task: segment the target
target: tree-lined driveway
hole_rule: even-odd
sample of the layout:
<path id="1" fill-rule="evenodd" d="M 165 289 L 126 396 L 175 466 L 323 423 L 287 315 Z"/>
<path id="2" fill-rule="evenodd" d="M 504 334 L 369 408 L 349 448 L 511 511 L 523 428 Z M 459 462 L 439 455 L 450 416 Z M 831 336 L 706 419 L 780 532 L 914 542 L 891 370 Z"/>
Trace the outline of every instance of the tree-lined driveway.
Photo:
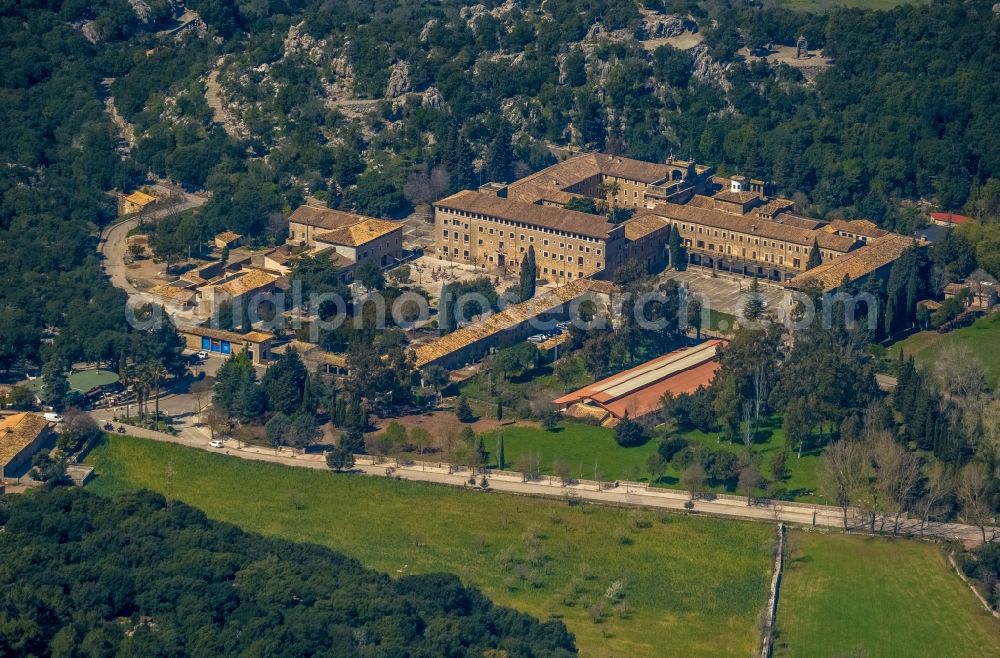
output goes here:
<path id="1" fill-rule="evenodd" d="M 690 492 L 649 487 L 644 483 L 620 483 L 616 486 L 598 488 L 595 483 L 572 483 L 565 485 L 556 477 L 545 476 L 525 481 L 520 474 L 493 472 L 486 475 L 489 489 L 500 492 L 632 507 L 657 508 L 738 519 L 787 523 L 799 526 L 841 530 L 843 526 L 843 511 L 836 507 L 775 501 L 763 502 L 748 506 L 745 498 L 733 496 L 715 496 L 692 499 Z M 128 427 L 126 432 L 137 437 L 180 444 L 240 458 L 314 469 L 327 469 L 324 454 L 306 454 L 287 448 L 278 451 L 260 446 L 237 445 L 235 440 L 226 440 L 222 449 L 209 447 L 209 430 L 204 427 L 188 426 L 176 436 L 150 430 Z M 430 463 L 395 466 L 393 462 L 374 463 L 373 457 L 358 455 L 354 473 L 463 487 L 468 487 L 471 474 L 468 469 L 452 472 L 447 464 Z M 935 523 L 927 526 L 923 536 L 944 540 L 960 540 L 969 548 L 983 543 L 979 527 L 953 523 Z M 900 534 L 919 536 L 919 519 L 904 519 L 900 524 Z M 856 513 L 849 512 L 851 526 L 863 532 L 865 525 Z"/>

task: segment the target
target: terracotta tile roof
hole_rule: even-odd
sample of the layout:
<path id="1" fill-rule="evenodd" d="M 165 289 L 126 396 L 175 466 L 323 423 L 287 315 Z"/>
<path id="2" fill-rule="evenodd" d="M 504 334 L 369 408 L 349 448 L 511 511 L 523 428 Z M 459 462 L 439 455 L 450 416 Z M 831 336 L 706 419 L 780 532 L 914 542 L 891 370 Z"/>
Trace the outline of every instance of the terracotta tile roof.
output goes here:
<path id="1" fill-rule="evenodd" d="M 600 279 L 584 279 L 579 281 L 585 286 L 588 291 L 599 294 L 610 295 L 617 293 L 619 290 L 619 286 L 611 281 Z"/>
<path id="2" fill-rule="evenodd" d="M 599 381 L 554 400 L 554 404 L 565 405 L 584 403 L 600 406 L 620 419 L 627 412 L 634 417 L 660 409 L 660 399 L 667 391 L 676 395 L 693 392 L 700 386 L 707 386 L 720 366 L 718 359 L 718 349 L 726 343 L 721 340 L 710 340 L 693 347 L 680 349 Z"/>
<path id="3" fill-rule="evenodd" d="M 522 222 L 533 225 L 605 240 L 616 227 L 601 217 L 551 206 L 545 206 L 502 198 L 491 194 L 466 190 L 434 203 L 435 207 L 486 215 L 497 218 Z"/>
<path id="4" fill-rule="evenodd" d="M 823 229 L 831 231 L 842 231 L 870 238 L 881 238 L 890 232 L 880 228 L 873 222 L 869 220 L 851 220 L 835 219 Z"/>
<path id="5" fill-rule="evenodd" d="M 124 199 L 129 202 L 140 206 L 144 206 L 156 201 L 156 197 L 139 190 L 137 190 L 127 195 L 123 195 Z"/>
<path id="6" fill-rule="evenodd" d="M 361 215 L 315 206 L 301 205 L 289 217 L 288 221 L 327 230 L 332 230 L 358 223 L 371 218 Z"/>
<path id="7" fill-rule="evenodd" d="M 215 236 L 214 240 L 228 243 L 241 239 L 242 235 L 232 231 L 223 231 Z"/>
<path id="8" fill-rule="evenodd" d="M 194 299 L 196 295 L 195 291 L 190 289 L 173 285 L 166 283 L 155 286 L 147 292 L 168 302 L 185 305 L 191 303 Z"/>
<path id="9" fill-rule="evenodd" d="M 34 413 L 22 412 L 5 417 L 0 420 L 0 470 L 8 465 L 48 427 L 48 421 L 43 417 Z"/>
<path id="10" fill-rule="evenodd" d="M 767 201 L 762 205 L 754 209 L 755 213 L 773 216 L 781 212 L 790 210 L 794 207 L 794 203 L 787 199 L 779 198 L 775 198 Z"/>
<path id="11" fill-rule="evenodd" d="M 671 168 L 664 164 L 658 163 L 653 163 L 605 154 L 590 154 L 595 160 L 597 166 L 602 174 L 636 181 L 648 184 L 657 184 L 670 176 Z"/>
<path id="12" fill-rule="evenodd" d="M 934 221 L 959 225 L 972 220 L 972 218 L 967 216 L 948 212 L 934 212 L 929 214 Z"/>
<path id="13" fill-rule="evenodd" d="M 274 334 L 267 332 L 253 330 L 244 334 L 224 330 L 201 326 L 179 326 L 178 329 L 181 333 L 228 341 L 232 343 L 240 343 L 244 342 L 259 343 L 266 342 L 275 338 Z"/>
<path id="14" fill-rule="evenodd" d="M 806 229 L 773 220 L 747 215 L 735 215 L 710 209 L 669 203 L 660 203 L 651 213 L 663 216 L 676 221 L 688 222 L 698 225 L 788 242 L 804 246 L 811 246 L 815 238 L 821 248 L 846 253 L 855 245 L 855 240 L 830 233 Z"/>
<path id="15" fill-rule="evenodd" d="M 944 286 L 943 291 L 946 295 L 950 294 L 952 295 L 956 295 L 960 294 L 964 291 L 970 291 L 970 286 L 960 283 L 950 283 Z"/>
<path id="16" fill-rule="evenodd" d="M 304 361 L 315 363 L 327 364 L 342 368 L 347 368 L 347 359 L 346 355 L 327 351 L 315 344 L 302 341 L 296 339 L 289 342 L 282 351 L 287 352 L 288 348 L 296 350 Z"/>
<path id="17" fill-rule="evenodd" d="M 579 279 L 559 288 L 542 293 L 528 301 L 513 305 L 497 313 L 492 314 L 473 324 L 456 330 L 451 333 L 414 348 L 415 366 L 420 368 L 439 359 L 503 331 L 513 328 L 531 319 L 551 311 L 581 296 L 590 290 L 589 279 Z"/>
<path id="18" fill-rule="evenodd" d="M 744 204 L 755 199 L 759 198 L 759 194 L 755 192 L 745 191 L 740 191 L 724 190 L 715 194 L 713 198 L 728 202 Z"/>
<path id="19" fill-rule="evenodd" d="M 665 219 L 656 215 L 648 214 L 644 214 L 633 218 L 623 223 L 626 239 L 633 241 L 639 240 L 655 232 L 655 231 L 669 227 L 669 222 Z"/>
<path id="20" fill-rule="evenodd" d="M 669 378 L 635 393 L 605 404 L 605 408 L 613 415 L 618 418 L 622 418 L 626 412 L 633 418 L 659 411 L 662 407 L 662 399 L 665 394 L 670 393 L 676 396 L 686 393 L 693 393 L 700 387 L 708 387 L 714 379 L 716 373 L 721 366 L 718 361 L 708 361 L 692 368 L 681 372 Z"/>
<path id="21" fill-rule="evenodd" d="M 212 287 L 233 297 L 238 297 L 247 293 L 252 292 L 273 284 L 279 278 L 272 274 L 259 270 L 247 270 L 242 274 L 221 284 L 212 284 L 204 287 Z"/>
<path id="22" fill-rule="evenodd" d="M 839 286 L 846 275 L 851 282 L 891 263 L 900 257 L 904 250 L 918 242 L 911 237 L 889 234 L 870 243 L 846 255 L 818 266 L 793 278 L 787 285 L 794 288 L 800 288 L 811 282 L 820 285 L 824 291 L 833 290 Z"/>
<path id="23" fill-rule="evenodd" d="M 370 219 L 365 219 L 354 224 L 315 235 L 315 241 L 331 244 L 358 247 L 396 231 L 402 231 L 402 224 L 386 220 Z"/>
<path id="24" fill-rule="evenodd" d="M 779 224 L 783 224 L 809 230 L 822 228 L 826 222 L 810 218 L 800 216 L 787 212 L 783 212 L 774 216 L 772 221 Z M 753 211 L 756 212 L 760 210 L 759 208 Z"/>

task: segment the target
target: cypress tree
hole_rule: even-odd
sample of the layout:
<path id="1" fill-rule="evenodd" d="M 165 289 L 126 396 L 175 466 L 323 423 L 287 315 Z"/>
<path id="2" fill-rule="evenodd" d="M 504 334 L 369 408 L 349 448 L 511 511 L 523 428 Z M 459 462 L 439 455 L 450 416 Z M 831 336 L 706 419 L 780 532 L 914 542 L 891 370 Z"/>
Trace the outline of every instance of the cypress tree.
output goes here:
<path id="1" fill-rule="evenodd" d="M 806 270 L 813 269 L 822 263 L 822 256 L 815 237 L 814 239 L 809 256 L 806 266 Z"/>
<path id="2" fill-rule="evenodd" d="M 502 401 L 498 399 L 497 406 L 496 415 L 497 421 L 502 420 L 503 416 L 503 408 Z"/>
<path id="3" fill-rule="evenodd" d="M 497 462 L 499 470 L 505 470 L 505 461 L 504 444 L 503 435 L 501 432 L 498 437 L 497 448 Z"/>
<path id="4" fill-rule="evenodd" d="M 668 243 L 669 253 L 669 265 L 675 270 L 679 271 L 683 269 L 683 262 L 685 259 L 685 251 L 675 222 L 671 227 Z"/>
<path id="5" fill-rule="evenodd" d="M 535 293 L 536 279 L 537 270 L 535 254 L 533 246 L 529 246 L 526 256 L 521 263 L 519 276 L 518 297 L 518 301 L 526 301 L 534 297 Z"/>

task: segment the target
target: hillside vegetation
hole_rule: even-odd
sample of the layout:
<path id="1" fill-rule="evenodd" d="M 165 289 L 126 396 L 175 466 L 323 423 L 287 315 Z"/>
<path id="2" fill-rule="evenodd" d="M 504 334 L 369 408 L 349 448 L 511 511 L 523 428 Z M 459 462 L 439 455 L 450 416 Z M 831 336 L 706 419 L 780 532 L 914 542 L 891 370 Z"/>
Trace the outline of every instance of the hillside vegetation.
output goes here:
<path id="1" fill-rule="evenodd" d="M 408 576 L 396 580 L 364 569 L 357 561 L 321 547 L 256 536 L 206 518 L 202 512 L 148 492 L 126 494 L 112 501 L 77 490 L 58 491 L 0 499 L 0 644 L 8 655 L 236 656 L 241 655 L 298 656 L 456 656 L 497 654 L 523 657 L 576 655 L 573 639 L 559 621 L 541 622 L 508 609 L 494 607 L 480 592 L 463 587 L 454 576 L 439 574 Z"/>
<path id="2" fill-rule="evenodd" d="M 515 496 L 464 491 L 443 486 L 325 472 L 236 459 L 170 444 L 113 435 L 90 455 L 99 475 L 87 489 L 110 496 L 147 487 L 203 509 L 208 516 L 262 534 L 321 544 L 361 560 L 368 567 L 396 575 L 450 571 L 494 600 L 536 617 L 561 619 L 573 634 L 582 656 L 747 656 L 760 641 L 756 621 L 767 597 L 774 532 L 768 525 L 587 506 Z M 169 467 L 177 474 L 168 480 Z"/>
<path id="3" fill-rule="evenodd" d="M 166 34 L 180 10 L 167 2 L 23 2 L 5 8 L 0 48 L 5 66 L 0 82 L 0 261 L 0 367 L 57 356 L 68 361 L 106 357 L 125 331 L 121 296 L 109 288 L 93 255 L 96 230 L 114 217 L 113 189 L 132 189 L 153 174 L 213 193 L 199 214 L 180 219 L 154 248 L 187 253 L 222 229 L 233 229 L 257 244 L 284 240 L 283 216 L 310 194 L 332 205 L 388 217 L 480 181 L 509 179 L 555 161 L 548 146 L 599 149 L 654 161 L 676 155 L 773 181 L 779 192 L 795 196 L 803 212 L 865 216 L 905 233 L 921 221 L 915 209 L 900 210 L 899 200 L 926 198 L 949 210 L 964 206 L 981 218 L 1000 215 L 1000 117 L 992 108 L 1000 86 L 999 23 L 988 0 L 942 2 L 881 12 L 838 8 L 819 14 L 711 3 L 619 0 L 488 2 L 472 7 L 456 0 L 431 3 L 321 1 L 257 2 L 191 0 L 192 29 Z M 744 62 L 739 49 L 793 44 L 800 33 L 834 62 L 811 81 L 789 66 Z M 105 87 L 131 130 L 121 136 L 101 103 Z M 668 39 L 696 31 L 701 43 L 688 50 L 673 49 Z M 978 242 L 996 243 L 996 223 L 987 224 Z M 54 339 L 42 355 L 42 338 Z"/>

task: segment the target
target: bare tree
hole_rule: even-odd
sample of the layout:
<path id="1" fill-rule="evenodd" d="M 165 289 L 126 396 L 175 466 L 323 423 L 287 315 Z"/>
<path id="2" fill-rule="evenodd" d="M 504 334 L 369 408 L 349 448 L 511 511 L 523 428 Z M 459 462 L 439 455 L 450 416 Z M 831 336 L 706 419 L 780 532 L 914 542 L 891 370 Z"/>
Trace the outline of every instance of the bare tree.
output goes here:
<path id="1" fill-rule="evenodd" d="M 887 433 L 883 433 L 872 446 L 875 465 L 874 487 L 878 490 L 886 511 L 894 514 L 893 535 L 898 533 L 901 515 L 908 509 L 913 500 L 913 495 L 920 477 L 920 465 L 916 456 L 905 449 Z"/>
<path id="2" fill-rule="evenodd" d="M 216 438 L 217 434 L 225 436 L 229 433 L 231 427 L 228 415 L 219 408 L 213 406 L 209 408 L 207 415 L 206 423 L 210 430 L 212 440 Z"/>
<path id="3" fill-rule="evenodd" d="M 752 466 L 747 465 L 739 472 L 738 486 L 738 490 L 747 497 L 747 506 L 752 505 L 752 498 L 754 491 L 760 488 L 762 479 L 759 473 Z"/>
<path id="4" fill-rule="evenodd" d="M 956 491 L 965 521 L 976 526 L 981 530 L 983 542 L 987 542 L 986 528 L 992 523 L 992 511 L 987 493 L 990 479 L 985 465 L 974 462 L 967 465 L 960 471 L 957 483 Z"/>
<path id="5" fill-rule="evenodd" d="M 755 422 L 759 422 L 762 407 L 768 393 L 767 389 L 768 387 L 767 375 L 765 363 L 759 362 L 754 365 L 752 376 L 753 378 L 754 404 L 754 418 Z"/>
<path id="6" fill-rule="evenodd" d="M 930 519 L 946 509 L 945 503 L 953 492 L 953 479 L 944 465 L 940 463 L 932 463 L 928 468 L 923 483 L 921 494 L 914 503 L 914 511 L 920 516 L 920 534 L 923 535 Z"/>
<path id="7" fill-rule="evenodd" d="M 753 441 L 755 437 L 755 425 L 754 420 L 753 407 L 749 401 L 744 401 L 742 405 L 742 433 L 743 443 L 746 449 L 748 463 L 751 462 Z"/>
<path id="8" fill-rule="evenodd" d="M 862 451 L 857 443 L 841 440 L 830 445 L 823 453 L 818 474 L 819 489 L 842 509 L 844 530 L 848 530 L 848 509 L 857 495 L 859 487 L 864 477 L 862 471 L 864 463 Z"/>
<path id="9" fill-rule="evenodd" d="M 561 459 L 554 459 L 552 466 L 553 473 L 559 478 L 562 485 L 565 486 L 572 483 L 569 464 Z"/>
<path id="10" fill-rule="evenodd" d="M 693 499 L 702 492 L 707 476 L 704 468 L 701 464 L 695 463 L 689 466 L 682 475 L 680 481 L 683 487 L 689 490 L 692 498 Z"/>
<path id="11" fill-rule="evenodd" d="M 213 383 L 209 378 L 204 378 L 193 382 L 190 387 L 190 393 L 194 399 L 196 410 L 196 415 L 200 417 L 205 401 L 210 398 L 213 387 Z"/>
<path id="12" fill-rule="evenodd" d="M 450 179 L 446 170 L 441 165 L 428 170 L 427 165 L 422 165 L 409 174 L 403 189 L 404 195 L 413 205 L 427 204 L 439 199 L 448 188 L 450 183 Z"/>

